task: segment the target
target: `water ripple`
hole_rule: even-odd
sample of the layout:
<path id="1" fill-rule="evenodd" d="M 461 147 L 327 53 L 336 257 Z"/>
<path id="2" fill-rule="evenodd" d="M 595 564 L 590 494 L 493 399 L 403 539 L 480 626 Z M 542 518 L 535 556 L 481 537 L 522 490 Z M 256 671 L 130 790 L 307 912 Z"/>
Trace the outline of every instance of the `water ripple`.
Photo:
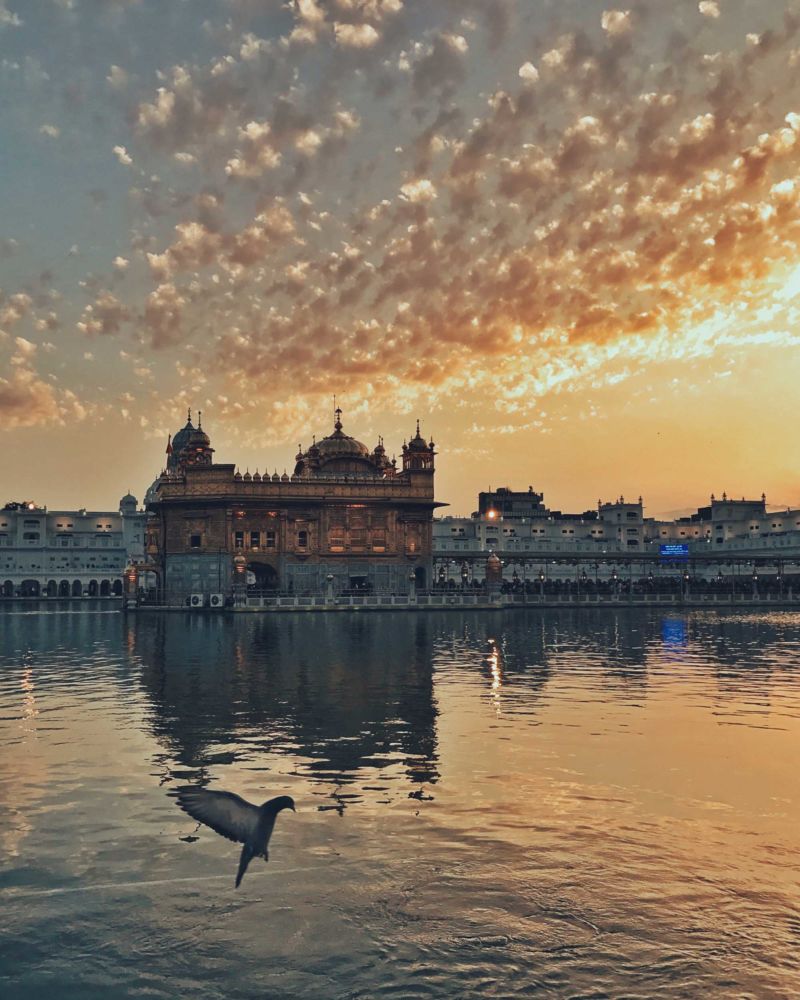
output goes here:
<path id="1" fill-rule="evenodd" d="M 795 771 L 800 742 L 800 616 L 793 612 L 668 613 L 575 609 L 459 614 L 281 617 L 52 612 L 0 612 L 0 903 L 6 916 L 6 947 L 0 960 L 2 996 L 275 998 L 733 996 L 800 996 L 800 814 Z M 233 890 L 237 848 L 179 812 L 166 792 L 187 782 L 234 790 L 257 802 L 284 791 L 296 798 L 298 813 L 282 815 L 270 844 L 271 863 L 254 862 L 240 890 Z"/>

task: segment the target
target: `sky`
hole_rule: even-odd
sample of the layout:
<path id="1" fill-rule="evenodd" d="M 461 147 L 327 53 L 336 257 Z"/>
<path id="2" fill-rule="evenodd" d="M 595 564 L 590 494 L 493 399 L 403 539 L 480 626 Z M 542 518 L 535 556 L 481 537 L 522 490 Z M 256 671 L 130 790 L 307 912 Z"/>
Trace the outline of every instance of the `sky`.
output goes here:
<path id="1" fill-rule="evenodd" d="M 372 447 L 381 433 L 391 455 L 420 423 L 437 444 L 437 495 L 456 514 L 475 510 L 477 490 L 504 485 L 541 490 L 551 507 L 578 511 L 621 495 L 643 496 L 648 515 L 681 512 L 706 502 L 710 493 L 766 498 L 773 506 L 800 505 L 800 453 L 796 424 L 800 358 L 800 3 L 781 0 L 640 0 L 619 8 L 584 0 L 0 0 L 0 501 L 29 498 L 52 507 L 113 508 L 127 488 L 140 497 L 163 466 L 167 438 L 198 408 L 219 460 L 254 471 L 291 469 L 297 445 L 331 432 L 334 392 L 343 410 L 344 430 Z"/>

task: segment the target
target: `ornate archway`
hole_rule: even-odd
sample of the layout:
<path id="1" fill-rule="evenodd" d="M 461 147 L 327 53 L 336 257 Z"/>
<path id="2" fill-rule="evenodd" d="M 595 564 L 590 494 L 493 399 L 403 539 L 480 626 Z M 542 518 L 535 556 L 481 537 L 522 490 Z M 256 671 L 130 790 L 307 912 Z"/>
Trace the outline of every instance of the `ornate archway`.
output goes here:
<path id="1" fill-rule="evenodd" d="M 246 568 L 249 582 L 247 587 L 254 591 L 277 590 L 279 586 L 279 577 L 276 568 L 268 563 L 256 562 L 249 562 Z"/>

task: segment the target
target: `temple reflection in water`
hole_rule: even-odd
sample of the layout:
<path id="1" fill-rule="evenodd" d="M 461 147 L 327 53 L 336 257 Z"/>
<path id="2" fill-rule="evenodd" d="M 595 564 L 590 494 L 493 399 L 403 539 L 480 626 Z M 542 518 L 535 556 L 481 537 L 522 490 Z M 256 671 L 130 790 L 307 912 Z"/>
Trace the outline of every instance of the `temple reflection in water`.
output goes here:
<path id="1" fill-rule="evenodd" d="M 165 780 L 206 780 L 217 766 L 242 763 L 248 769 L 269 769 L 276 757 L 293 758 L 297 773 L 316 783 L 341 790 L 332 797 L 357 798 L 380 778 L 389 799 L 437 782 L 440 774 L 437 722 L 442 691 L 434 683 L 447 684 L 454 664 L 474 680 L 481 678 L 483 695 L 499 711 L 522 712 L 533 721 L 547 706 L 552 677 L 589 672 L 618 700 L 638 704 L 646 695 L 654 671 L 666 676 L 675 657 L 705 657 L 718 671 L 720 697 L 737 688 L 742 656 L 752 663 L 760 647 L 774 644 L 776 629 L 768 616 L 743 622 L 732 616 L 666 617 L 621 611 L 613 616 L 567 609 L 534 615 L 497 612 L 475 617 L 461 612 L 421 615 L 215 617 L 171 614 L 133 617 L 124 626 L 128 650 L 140 666 L 140 678 L 150 705 L 148 724 L 165 753 L 158 758 Z"/>
<path id="2" fill-rule="evenodd" d="M 346 623 L 329 615 L 278 619 L 260 616 L 240 621 L 207 616 L 140 616 L 128 624 L 129 646 L 142 665 L 141 679 L 153 707 L 149 722 L 155 736 L 167 751 L 170 773 L 202 772 L 215 764 L 255 759 L 264 753 L 289 754 L 304 761 L 303 769 L 310 778 L 344 785 L 365 769 L 400 768 L 411 783 L 434 783 L 437 779 L 436 707 L 433 690 L 431 622 L 426 616 L 404 624 L 402 629 L 392 629 L 391 642 L 386 642 L 386 631 L 375 618 L 353 618 Z"/>

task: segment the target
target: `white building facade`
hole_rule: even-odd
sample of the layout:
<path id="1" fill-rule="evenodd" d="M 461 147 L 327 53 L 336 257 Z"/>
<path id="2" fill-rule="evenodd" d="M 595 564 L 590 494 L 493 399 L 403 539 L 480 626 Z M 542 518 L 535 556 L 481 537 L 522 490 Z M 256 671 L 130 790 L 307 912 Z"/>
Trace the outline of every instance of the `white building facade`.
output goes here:
<path id="1" fill-rule="evenodd" d="M 768 510 L 765 495 L 756 500 L 715 499 L 689 516 L 668 521 L 645 517 L 642 497 L 631 503 L 622 497 L 609 502 L 598 501 L 597 507 L 574 515 L 548 509 L 542 502 L 543 495 L 502 489 L 479 495 L 479 510 L 468 517 L 445 516 L 434 520 L 433 549 L 437 582 L 483 580 L 485 561 L 493 551 L 502 559 L 504 580 L 527 567 L 528 580 L 541 574 L 570 579 L 594 563 L 593 576 L 611 578 L 622 565 L 636 565 L 646 573 L 673 573 L 682 570 L 682 560 L 665 557 L 665 546 L 685 546 L 685 565 L 704 575 L 733 572 L 733 565 L 747 561 L 772 568 L 777 573 L 800 573 L 800 509 Z M 524 499 L 529 497 L 537 498 L 525 510 Z"/>
<path id="2" fill-rule="evenodd" d="M 138 508 L 137 499 L 127 493 L 116 512 L 78 511 L 54 511 L 31 502 L 8 503 L 0 511 L 0 598 L 29 597 L 69 598 L 122 596 L 123 572 L 129 561 L 143 561 L 146 513 Z"/>

